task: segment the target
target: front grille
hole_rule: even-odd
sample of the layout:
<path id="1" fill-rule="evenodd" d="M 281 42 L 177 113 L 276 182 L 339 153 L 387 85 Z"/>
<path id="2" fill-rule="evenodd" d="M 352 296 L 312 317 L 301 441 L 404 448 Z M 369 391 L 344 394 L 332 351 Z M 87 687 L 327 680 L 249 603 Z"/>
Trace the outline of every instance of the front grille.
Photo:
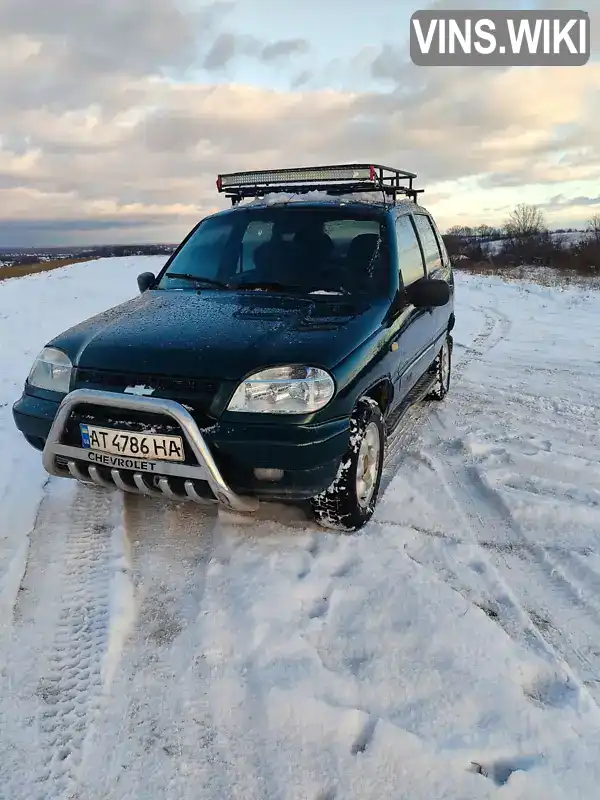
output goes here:
<path id="1" fill-rule="evenodd" d="M 73 388 L 86 388 L 117 392 L 124 392 L 126 387 L 139 385 L 154 388 L 153 396 L 171 399 L 190 406 L 196 411 L 208 414 L 211 405 L 220 387 L 219 381 L 211 379 L 186 378 L 163 376 L 148 374 L 124 373 L 105 370 L 97 370 L 82 368 L 75 369 Z"/>

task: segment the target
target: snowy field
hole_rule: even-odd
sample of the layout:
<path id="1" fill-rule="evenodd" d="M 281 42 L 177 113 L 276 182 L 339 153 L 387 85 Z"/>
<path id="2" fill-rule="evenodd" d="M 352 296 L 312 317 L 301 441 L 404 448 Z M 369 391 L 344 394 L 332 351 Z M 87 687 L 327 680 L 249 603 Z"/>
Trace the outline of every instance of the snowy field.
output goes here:
<path id="1" fill-rule="evenodd" d="M 563 243 L 563 247 L 573 247 L 588 238 L 590 234 L 585 231 L 579 231 L 563 232 L 551 231 L 551 238 L 556 241 L 560 241 Z M 499 239 L 501 240 L 492 240 L 483 244 L 484 248 L 489 252 L 493 254 L 497 254 L 505 243 L 505 240 Z"/>
<path id="2" fill-rule="evenodd" d="M 0 284 L 0 796 L 4 800 L 331 800 L 597 799 L 600 765 L 600 293 L 549 288 L 457 274 L 457 318 L 454 383 L 446 402 L 414 409 L 394 440 L 387 464 L 384 493 L 373 521 L 357 536 L 325 532 L 292 511 L 266 506 L 257 521 L 242 526 L 210 510 L 80 487 L 74 481 L 47 480 L 38 456 L 15 431 L 10 412 L 31 362 L 48 338 L 83 318 L 136 294 L 136 274 L 160 266 L 162 257 L 97 261 Z"/>

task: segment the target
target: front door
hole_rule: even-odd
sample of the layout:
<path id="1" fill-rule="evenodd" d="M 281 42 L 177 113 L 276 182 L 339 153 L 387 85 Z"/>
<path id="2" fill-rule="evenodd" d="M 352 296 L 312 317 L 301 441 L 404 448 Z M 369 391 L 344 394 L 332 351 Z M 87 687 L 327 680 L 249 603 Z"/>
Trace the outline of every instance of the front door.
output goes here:
<path id="1" fill-rule="evenodd" d="M 399 309 L 392 326 L 392 336 L 391 340 L 396 356 L 393 375 L 394 391 L 394 407 L 403 401 L 422 375 L 431 361 L 432 329 L 431 312 L 427 309 L 417 309 L 407 301 Z M 401 292 L 412 284 L 425 277 L 425 265 L 415 226 L 409 213 L 396 219 L 396 233 L 399 275 L 399 284 Z"/>

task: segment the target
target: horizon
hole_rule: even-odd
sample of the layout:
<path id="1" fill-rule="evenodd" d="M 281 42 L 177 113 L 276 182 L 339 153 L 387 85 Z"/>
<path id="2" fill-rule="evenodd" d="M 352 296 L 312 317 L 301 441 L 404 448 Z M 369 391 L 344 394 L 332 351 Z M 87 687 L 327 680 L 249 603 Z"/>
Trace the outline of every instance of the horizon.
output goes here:
<path id="1" fill-rule="evenodd" d="M 109 241 L 92 244 L 79 245 L 75 244 L 42 245 L 34 245 L 26 244 L 5 246 L 0 243 L 0 254 L 13 252 L 36 251 L 48 252 L 56 250 L 92 250 L 98 248 L 122 247 L 126 248 L 145 247 L 178 247 L 182 240 L 174 242 L 170 241 L 123 241 L 119 242 L 113 241 Z M 564 228 L 560 226 L 556 227 L 548 227 L 548 233 L 553 234 L 571 231 L 581 233 L 586 233 L 586 226 L 567 226 Z M 443 236 L 449 235 L 449 230 L 440 230 Z M 490 226 L 496 230 L 502 231 L 502 226 Z M 464 226 L 476 228 L 476 226 L 468 226 Z"/>
<path id="2" fill-rule="evenodd" d="M 383 163 L 418 173 L 424 203 L 444 231 L 456 224 L 501 226 L 519 202 L 539 206 L 551 228 L 582 228 L 600 208 L 600 6 L 593 0 L 532 0 L 471 0 L 460 5 L 465 9 L 571 8 L 590 12 L 593 56 L 582 67 L 416 67 L 409 58 L 409 21 L 414 10 L 451 8 L 451 1 L 373 0 L 367 7 L 350 6 L 340 19 L 336 4 L 310 0 L 298 6 L 262 0 L 131 0 L 125 9 L 119 0 L 73 8 L 69 0 L 54 0 L 51 9 L 44 0 L 5 0 L 0 9 L 0 60 L 11 81 L 0 85 L 3 118 L 0 128 L 0 247 L 87 247 L 114 244 L 180 242 L 201 218 L 228 205 L 214 187 L 218 172 L 349 162 Z"/>

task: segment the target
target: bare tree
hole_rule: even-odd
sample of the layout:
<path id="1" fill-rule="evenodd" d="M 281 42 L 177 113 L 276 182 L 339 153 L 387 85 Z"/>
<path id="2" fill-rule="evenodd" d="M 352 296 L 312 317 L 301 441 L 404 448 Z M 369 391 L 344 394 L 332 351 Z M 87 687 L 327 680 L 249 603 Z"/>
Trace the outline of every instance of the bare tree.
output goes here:
<path id="1" fill-rule="evenodd" d="M 450 236 L 464 239 L 469 238 L 473 236 L 473 230 L 471 227 L 462 225 L 455 225 L 448 230 L 447 233 Z"/>
<path id="2" fill-rule="evenodd" d="M 544 216 L 541 210 L 535 206 L 524 204 L 519 204 L 511 213 L 505 225 L 505 229 L 508 236 L 512 239 L 523 241 L 531 239 L 538 236 L 546 230 Z"/>
<path id="3" fill-rule="evenodd" d="M 477 227 L 477 234 L 481 240 L 488 240 L 492 238 L 494 233 L 494 229 L 490 226 L 486 224 L 482 224 Z"/>
<path id="4" fill-rule="evenodd" d="M 596 213 L 588 220 L 587 230 L 589 234 L 591 234 L 590 238 L 598 244 L 600 244 L 600 213 Z"/>

